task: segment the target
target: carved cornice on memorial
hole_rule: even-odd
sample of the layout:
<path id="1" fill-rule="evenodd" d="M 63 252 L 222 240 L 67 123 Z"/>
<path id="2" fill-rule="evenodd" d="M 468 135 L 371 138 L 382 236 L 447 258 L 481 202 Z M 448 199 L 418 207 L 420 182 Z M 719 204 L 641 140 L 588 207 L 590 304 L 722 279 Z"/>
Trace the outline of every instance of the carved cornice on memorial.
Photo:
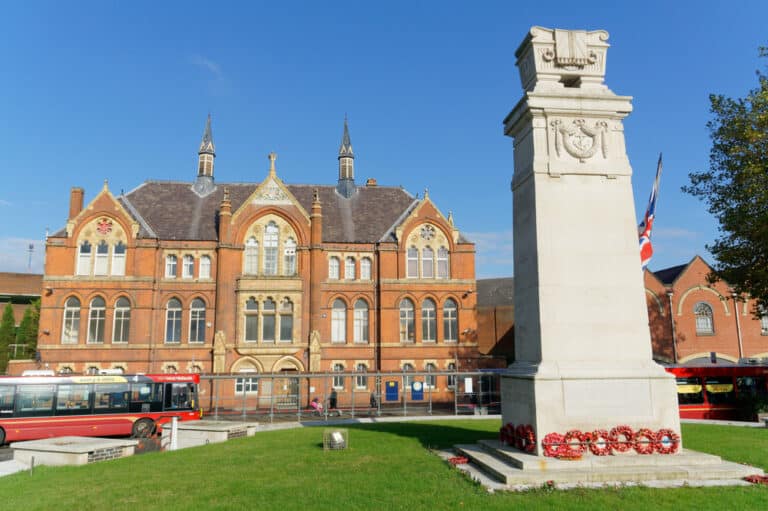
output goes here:
<path id="1" fill-rule="evenodd" d="M 609 33 L 603 30 L 592 31 L 552 29 L 536 26 L 531 28 L 530 33 L 515 53 L 523 87 L 527 91 L 537 91 L 549 89 L 576 88 L 606 89 L 604 82 Z"/>

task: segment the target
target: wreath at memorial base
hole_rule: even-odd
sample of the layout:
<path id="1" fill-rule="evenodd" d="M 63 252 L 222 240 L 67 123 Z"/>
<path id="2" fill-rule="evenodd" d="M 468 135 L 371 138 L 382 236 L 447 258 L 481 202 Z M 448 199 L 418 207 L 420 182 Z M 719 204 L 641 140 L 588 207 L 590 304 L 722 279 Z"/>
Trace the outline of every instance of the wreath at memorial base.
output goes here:
<path id="1" fill-rule="evenodd" d="M 518 426 L 516 432 L 518 440 L 521 444 L 519 448 L 525 452 L 530 453 L 535 452 L 536 446 L 536 436 L 532 426 L 528 424 L 523 426 Z"/>
<path id="2" fill-rule="evenodd" d="M 582 431 L 575 429 L 567 431 L 564 437 L 565 452 L 560 455 L 563 455 L 572 457 L 576 456 L 581 457 L 587 448 L 586 436 Z"/>
<path id="3" fill-rule="evenodd" d="M 611 454 L 612 450 L 612 441 L 608 432 L 603 429 L 599 429 L 587 434 L 589 449 L 592 454 L 598 456 L 605 456 Z"/>
<path id="4" fill-rule="evenodd" d="M 680 442 L 680 436 L 670 429 L 663 428 L 658 431 L 655 436 L 655 449 L 658 454 L 670 454 L 675 452 L 678 450 Z"/>
<path id="5" fill-rule="evenodd" d="M 609 436 L 611 444 L 611 448 L 613 451 L 621 453 L 629 451 L 634 446 L 635 434 L 631 427 L 624 425 L 620 425 L 611 429 Z"/>
<path id="6" fill-rule="evenodd" d="M 542 445 L 545 457 L 558 457 L 561 453 L 562 449 L 564 455 L 564 436 L 557 433 L 548 433 L 542 441 Z"/>
<path id="7" fill-rule="evenodd" d="M 656 445 L 656 436 L 653 431 L 647 428 L 642 428 L 635 433 L 634 448 L 637 453 L 643 455 L 651 454 L 654 452 Z"/>

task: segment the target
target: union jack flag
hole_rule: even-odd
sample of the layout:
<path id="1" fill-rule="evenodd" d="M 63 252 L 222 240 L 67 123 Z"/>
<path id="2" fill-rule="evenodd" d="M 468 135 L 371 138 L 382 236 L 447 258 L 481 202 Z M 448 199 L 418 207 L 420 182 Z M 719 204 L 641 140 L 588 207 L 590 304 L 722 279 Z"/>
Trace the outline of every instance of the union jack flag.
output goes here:
<path id="1" fill-rule="evenodd" d="M 657 200 L 660 178 L 662 170 L 662 155 L 660 154 L 658 162 L 656 176 L 644 218 L 638 227 L 640 255 L 642 270 L 646 268 L 652 257 L 653 253 L 653 249 L 651 241 L 651 233 L 655 216 L 656 200 Z"/>

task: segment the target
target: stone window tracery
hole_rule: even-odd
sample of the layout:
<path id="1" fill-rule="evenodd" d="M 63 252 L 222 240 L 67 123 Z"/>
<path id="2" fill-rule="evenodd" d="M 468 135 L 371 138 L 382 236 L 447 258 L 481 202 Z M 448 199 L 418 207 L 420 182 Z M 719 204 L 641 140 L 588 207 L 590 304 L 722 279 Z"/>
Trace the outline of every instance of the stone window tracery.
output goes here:
<path id="1" fill-rule="evenodd" d="M 405 254 L 406 272 L 406 278 L 441 279 L 450 279 L 450 262 L 449 239 L 443 231 L 430 224 L 425 224 L 415 228 L 407 238 L 408 247 Z"/>
<path id="2" fill-rule="evenodd" d="M 111 219 L 106 217 L 100 217 L 90 222 L 83 227 L 77 241 L 77 250 L 75 270 L 75 275 L 100 277 L 105 276 L 125 276 L 126 242 L 125 235 L 119 225 Z"/>

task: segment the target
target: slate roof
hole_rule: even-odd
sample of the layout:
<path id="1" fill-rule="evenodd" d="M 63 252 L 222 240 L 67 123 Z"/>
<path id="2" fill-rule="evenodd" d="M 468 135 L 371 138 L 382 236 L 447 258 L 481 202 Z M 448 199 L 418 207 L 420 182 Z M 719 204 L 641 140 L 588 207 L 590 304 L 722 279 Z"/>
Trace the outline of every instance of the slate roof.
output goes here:
<path id="1" fill-rule="evenodd" d="M 141 225 L 139 236 L 171 240 L 217 240 L 218 209 L 223 196 L 224 188 L 228 188 L 233 212 L 237 211 L 260 183 L 217 183 L 214 192 L 202 197 L 196 194 L 189 182 L 148 181 L 118 199 Z M 324 242 L 376 242 L 383 239 L 394 240 L 393 230 L 398 220 L 408 214 L 419 201 L 400 187 L 360 186 L 352 197 L 347 199 L 337 193 L 335 186 L 321 185 L 285 185 L 307 212 L 311 211 L 314 190 L 317 190 L 322 208 Z"/>
<path id="2" fill-rule="evenodd" d="M 680 265 L 660 270 L 653 272 L 656 277 L 665 285 L 672 285 L 679 275 L 688 267 L 690 263 Z"/>
<path id="3" fill-rule="evenodd" d="M 514 277 L 506 278 L 479 279 L 476 281 L 477 287 L 477 306 L 501 306 L 514 305 Z"/>

